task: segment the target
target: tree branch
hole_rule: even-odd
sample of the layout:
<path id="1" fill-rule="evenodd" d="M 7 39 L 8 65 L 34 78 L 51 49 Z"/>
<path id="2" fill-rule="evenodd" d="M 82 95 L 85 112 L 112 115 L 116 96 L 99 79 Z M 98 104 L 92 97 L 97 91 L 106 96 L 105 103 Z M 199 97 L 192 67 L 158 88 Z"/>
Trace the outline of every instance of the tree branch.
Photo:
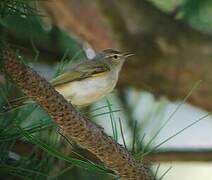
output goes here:
<path id="1" fill-rule="evenodd" d="M 46 15 L 46 18 L 50 19 L 51 23 L 53 23 L 57 25 L 64 30 L 69 34 L 76 37 L 82 44 L 86 42 L 97 49 L 102 49 L 110 47 L 115 46 L 115 42 L 112 39 L 110 29 L 106 24 L 104 19 L 95 2 L 95 1 L 89 2 L 85 0 L 78 0 L 80 1 L 72 0 L 53 0 L 49 1 L 39 1 L 40 4 L 43 9 L 49 16 Z"/>
<path id="2" fill-rule="evenodd" d="M 150 163 L 153 162 L 170 162 L 174 161 L 187 162 L 198 162 L 196 161 L 205 162 L 211 162 L 212 160 L 212 150 L 210 149 L 165 149 L 167 150 L 163 150 L 152 153 L 144 157 L 144 162 Z"/>
<path id="3" fill-rule="evenodd" d="M 79 145 L 83 148 L 88 150 L 94 154 L 111 169 L 119 176 L 123 179 L 142 180 L 148 180 L 152 179 L 150 173 L 144 166 L 142 163 L 139 163 L 133 159 L 132 155 L 124 148 L 120 144 L 116 143 L 113 139 L 105 134 L 102 129 L 97 126 L 90 121 L 85 117 L 80 114 L 69 102 L 52 87 L 50 83 L 43 78 L 42 78 L 34 71 L 30 68 L 20 62 L 17 58 L 10 50 L 3 51 L 3 58 L 5 66 L 6 71 L 12 78 L 22 89 L 28 96 L 33 97 L 33 100 L 37 102 L 52 118 L 63 130 L 66 135 L 72 139 Z"/>

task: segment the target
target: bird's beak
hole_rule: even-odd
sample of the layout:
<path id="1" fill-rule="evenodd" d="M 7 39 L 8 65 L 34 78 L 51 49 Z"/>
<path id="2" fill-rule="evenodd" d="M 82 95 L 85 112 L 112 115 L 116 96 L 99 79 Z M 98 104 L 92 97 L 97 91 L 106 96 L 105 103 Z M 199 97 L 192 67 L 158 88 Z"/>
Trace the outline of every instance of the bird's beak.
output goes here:
<path id="1" fill-rule="evenodd" d="M 134 56 L 136 54 L 130 53 L 125 53 L 124 56 L 126 58 L 131 57 L 129 56 Z"/>

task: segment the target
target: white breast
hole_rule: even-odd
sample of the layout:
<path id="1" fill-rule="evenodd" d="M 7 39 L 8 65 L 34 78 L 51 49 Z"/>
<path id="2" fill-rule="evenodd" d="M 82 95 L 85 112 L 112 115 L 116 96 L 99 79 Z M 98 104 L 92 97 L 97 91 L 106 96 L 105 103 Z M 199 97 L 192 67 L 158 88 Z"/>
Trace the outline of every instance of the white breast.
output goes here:
<path id="1" fill-rule="evenodd" d="M 64 96 L 67 100 L 71 101 L 72 104 L 79 106 L 87 105 L 92 103 L 98 100 L 109 93 L 113 90 L 117 82 L 118 78 L 118 74 L 115 75 L 110 72 L 106 73 L 108 74 L 103 74 L 99 76 L 88 78 L 85 80 L 77 81 L 68 83 L 64 85 L 62 85 L 56 88 L 56 90 Z"/>

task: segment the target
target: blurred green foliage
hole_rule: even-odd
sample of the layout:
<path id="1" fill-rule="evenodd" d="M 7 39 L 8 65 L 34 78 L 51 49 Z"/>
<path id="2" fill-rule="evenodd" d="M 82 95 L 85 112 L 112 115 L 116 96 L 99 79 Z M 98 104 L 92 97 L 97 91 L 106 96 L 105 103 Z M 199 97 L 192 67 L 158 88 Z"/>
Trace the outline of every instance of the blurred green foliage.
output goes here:
<path id="1" fill-rule="evenodd" d="M 183 15 L 183 19 L 188 22 L 191 26 L 204 32 L 212 33 L 212 1 L 210 0 L 186 0 L 182 7 Z"/>
<path id="2" fill-rule="evenodd" d="M 162 10 L 167 13 L 172 13 L 172 12 L 176 13 L 176 16 L 182 19 L 192 26 L 192 27 L 197 29 L 203 32 L 210 33 L 211 33 L 212 29 L 212 1 L 210 0 L 147 0 L 153 2 L 156 6 Z"/>
<path id="3" fill-rule="evenodd" d="M 1 39 L 5 39 L 11 43 L 18 46 L 22 46 L 29 51 L 31 46 L 31 51 L 26 54 L 31 54 L 41 51 L 46 54 L 40 54 L 40 62 L 51 61 L 49 62 L 60 61 L 65 51 L 68 51 L 66 58 L 70 58 L 74 56 L 81 48 L 77 42 L 64 32 L 56 27 L 50 24 L 49 25 L 45 24 L 42 20 L 43 14 L 36 9 L 37 5 L 36 4 L 37 0 L 19 0 L 11 1 L 0 1 L 0 29 Z M 79 57 L 83 57 L 82 53 Z M 32 57 L 33 55 L 29 56 Z M 50 56 L 50 58 L 47 57 Z"/>

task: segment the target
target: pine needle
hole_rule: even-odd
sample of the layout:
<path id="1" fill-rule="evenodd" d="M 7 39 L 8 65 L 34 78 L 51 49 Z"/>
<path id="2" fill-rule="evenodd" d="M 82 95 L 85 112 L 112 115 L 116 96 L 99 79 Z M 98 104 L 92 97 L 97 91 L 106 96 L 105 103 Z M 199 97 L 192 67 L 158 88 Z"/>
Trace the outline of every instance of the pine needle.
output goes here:
<path id="1" fill-rule="evenodd" d="M 195 83 L 195 84 L 190 91 L 185 97 L 183 100 L 170 115 L 168 118 L 157 131 L 155 134 L 150 140 L 144 148 L 144 152 L 146 148 L 147 150 L 153 141 L 165 127 L 170 121 L 177 112 L 188 99 L 192 94 L 200 85 L 202 81 L 199 81 Z"/>
<path id="2" fill-rule="evenodd" d="M 209 113 L 207 114 L 193 122 L 188 125 L 174 134 L 163 141 L 157 145 L 151 150 L 147 152 L 142 155 L 143 157 L 153 152 L 158 149 L 158 148 L 164 144 L 168 141 L 172 139 L 176 136 L 183 132 L 189 128 L 193 126 L 204 119 L 210 116 L 212 113 Z"/>
<path id="3" fill-rule="evenodd" d="M 170 166 L 161 176 L 158 180 L 162 180 L 165 175 L 172 169 L 172 166 Z"/>
<path id="4" fill-rule="evenodd" d="M 121 133 L 122 139 L 125 149 L 127 149 L 127 148 L 124 136 L 122 124 L 120 117 L 119 118 L 119 125 Z"/>

